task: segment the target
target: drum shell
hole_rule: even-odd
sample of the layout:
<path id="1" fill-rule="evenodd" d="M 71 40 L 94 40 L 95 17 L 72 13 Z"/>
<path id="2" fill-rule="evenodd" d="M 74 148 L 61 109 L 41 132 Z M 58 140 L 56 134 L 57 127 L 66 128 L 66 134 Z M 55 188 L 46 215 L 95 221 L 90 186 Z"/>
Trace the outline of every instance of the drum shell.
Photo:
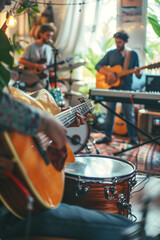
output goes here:
<path id="1" fill-rule="evenodd" d="M 131 207 L 130 202 L 130 195 L 132 188 L 136 181 L 136 172 L 133 164 L 127 162 L 127 164 L 131 164 L 133 167 L 133 172 L 129 175 L 125 175 L 120 177 L 97 179 L 73 175 L 69 173 L 65 173 L 65 184 L 63 200 L 62 201 L 69 204 L 81 206 L 85 208 L 99 210 L 103 212 L 118 214 L 123 215 L 127 217 Z M 112 189 L 115 188 L 116 193 L 112 194 Z"/>

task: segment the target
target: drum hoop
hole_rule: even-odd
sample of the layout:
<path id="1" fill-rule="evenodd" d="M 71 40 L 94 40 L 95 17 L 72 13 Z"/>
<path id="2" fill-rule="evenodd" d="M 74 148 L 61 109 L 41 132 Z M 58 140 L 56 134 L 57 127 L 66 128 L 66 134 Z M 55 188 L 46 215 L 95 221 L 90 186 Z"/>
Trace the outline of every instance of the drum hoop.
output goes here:
<path id="1" fill-rule="evenodd" d="M 81 176 L 77 175 L 77 177 L 73 174 L 71 174 L 65 173 L 65 177 L 69 179 L 71 179 L 79 182 L 86 183 L 98 183 L 102 184 L 109 183 L 113 184 L 115 181 L 115 184 L 119 182 L 122 182 L 126 180 L 132 179 L 136 176 L 136 172 L 135 171 L 132 175 L 130 174 L 124 176 L 109 178 L 98 178 Z"/>
<path id="2" fill-rule="evenodd" d="M 112 159 L 119 160 L 126 163 L 127 164 L 131 165 L 133 167 L 133 171 L 131 173 L 116 177 L 104 178 L 89 177 L 77 175 L 65 172 L 65 176 L 70 179 L 84 183 L 95 183 L 96 180 L 96 183 L 111 183 L 116 182 L 114 183 L 120 182 L 131 179 L 134 177 L 136 177 L 136 171 L 137 173 L 135 166 L 132 162 L 124 160 L 125 159 L 120 159 L 115 157 L 111 157 L 114 158 Z M 79 157 L 97 157 L 97 155 L 87 154 L 78 154 L 74 156 L 76 157 L 74 158 Z M 104 155 L 100 155 L 100 157 L 105 158 L 107 158 L 107 156 Z"/>

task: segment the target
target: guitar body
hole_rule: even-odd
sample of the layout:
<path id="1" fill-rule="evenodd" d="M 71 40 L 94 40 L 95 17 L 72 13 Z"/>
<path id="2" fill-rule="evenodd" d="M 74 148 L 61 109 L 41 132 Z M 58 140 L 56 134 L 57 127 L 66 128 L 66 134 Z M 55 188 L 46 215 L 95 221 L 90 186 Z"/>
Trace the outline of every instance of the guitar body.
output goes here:
<path id="1" fill-rule="evenodd" d="M 35 74 L 40 78 L 38 79 L 42 79 L 47 77 L 47 74 L 42 71 L 39 71 L 39 69 L 33 68 L 27 68 L 28 70 Z M 59 61 L 58 60 L 57 65 L 65 64 L 64 63 L 72 61 L 73 59 L 72 57 L 68 57 L 64 60 Z M 46 59 L 45 58 L 41 58 L 41 59 L 34 63 L 40 64 L 44 64 L 46 63 Z M 55 67 L 55 63 L 45 66 L 47 67 L 47 69 Z"/>
<path id="2" fill-rule="evenodd" d="M 47 164 L 41 154 L 37 149 L 37 146 L 34 141 L 32 137 L 20 134 L 16 132 L 3 132 L 0 137 L 0 155 L 8 159 L 12 166 L 12 173 L 23 185 L 34 199 L 34 205 L 33 212 L 36 213 L 42 210 L 56 207 L 61 201 L 63 195 L 64 183 L 64 172 L 65 164 L 62 171 L 57 171 L 54 167 L 50 161 L 49 164 Z M 0 197 L 3 202 L 8 208 L 12 213 L 21 218 L 26 217 L 27 213 L 27 201 L 26 197 L 22 191 L 14 181 L 9 178 L 4 176 L 0 178 Z M 15 99 L 19 100 L 28 104 L 45 110 L 53 115 L 57 115 L 60 111 L 54 100 L 50 94 L 44 89 L 40 91 L 36 99 L 35 99 L 15 88 L 10 87 L 11 94 Z M 72 151 L 68 145 L 66 145 L 68 155 L 65 163 L 70 162 L 74 162 L 74 155 Z"/>
<path id="3" fill-rule="evenodd" d="M 43 71 L 39 71 L 38 69 L 34 68 L 28 68 L 26 69 L 35 74 L 39 77 L 39 79 L 47 78 L 45 77 L 47 77 L 47 73 L 46 75 Z M 46 63 L 46 59 L 44 58 L 43 58 L 38 61 L 34 63 L 41 64 L 45 64 Z"/>
<path id="4" fill-rule="evenodd" d="M 114 125 L 113 130 L 114 134 L 120 135 L 124 135 L 127 134 L 127 127 L 126 122 L 117 116 L 115 116 Z M 118 106 L 116 109 L 116 113 L 121 115 L 122 114 L 121 111 L 121 106 Z"/>
<path id="5" fill-rule="evenodd" d="M 97 71 L 96 80 L 96 88 L 109 89 L 113 87 L 121 87 L 123 84 L 123 79 L 119 76 L 120 74 L 123 70 L 121 66 L 119 65 L 115 65 L 114 67 L 110 67 L 104 66 L 107 70 L 117 74 L 117 78 L 115 82 L 112 82 L 108 76 L 105 76 L 105 75 L 98 72 Z"/>

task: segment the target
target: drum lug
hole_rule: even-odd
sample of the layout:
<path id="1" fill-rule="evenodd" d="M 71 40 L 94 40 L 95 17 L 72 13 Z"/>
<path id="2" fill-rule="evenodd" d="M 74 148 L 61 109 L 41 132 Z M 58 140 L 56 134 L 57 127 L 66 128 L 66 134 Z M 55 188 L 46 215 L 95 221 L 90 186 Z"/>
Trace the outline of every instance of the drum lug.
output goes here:
<path id="1" fill-rule="evenodd" d="M 124 209 L 130 209 L 131 208 L 131 204 L 129 204 L 123 194 L 122 194 L 120 198 L 118 200 L 117 205 L 120 211 L 121 210 L 122 211 Z"/>
<path id="2" fill-rule="evenodd" d="M 115 186 L 112 186 L 108 187 L 104 187 L 104 192 L 106 199 L 111 199 L 111 200 L 115 198 L 117 193 L 117 190 Z"/>
<path id="3" fill-rule="evenodd" d="M 137 182 L 136 178 L 131 179 L 131 180 L 130 184 L 131 182 L 131 187 L 135 186 L 137 183 Z"/>
<path id="4" fill-rule="evenodd" d="M 87 186 L 83 188 L 82 185 L 78 184 L 75 188 L 75 194 L 76 198 L 79 198 L 84 199 L 87 195 L 89 188 L 89 186 Z"/>

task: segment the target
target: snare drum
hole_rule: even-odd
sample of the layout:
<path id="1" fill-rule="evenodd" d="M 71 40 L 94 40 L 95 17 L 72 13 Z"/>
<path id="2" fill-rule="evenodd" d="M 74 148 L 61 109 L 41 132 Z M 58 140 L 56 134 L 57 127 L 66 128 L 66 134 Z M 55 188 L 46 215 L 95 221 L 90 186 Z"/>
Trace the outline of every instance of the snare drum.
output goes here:
<path id="1" fill-rule="evenodd" d="M 120 159 L 114 157 L 98 155 L 75 155 L 75 162 L 71 164 L 70 163 L 66 165 L 65 176 L 65 186 L 64 193 L 63 202 L 70 204 L 77 205 L 90 209 L 96 209 L 105 212 L 119 214 L 127 216 L 131 209 L 130 198 L 130 193 L 133 187 L 136 183 L 136 175 L 135 166 L 130 162 Z"/>

